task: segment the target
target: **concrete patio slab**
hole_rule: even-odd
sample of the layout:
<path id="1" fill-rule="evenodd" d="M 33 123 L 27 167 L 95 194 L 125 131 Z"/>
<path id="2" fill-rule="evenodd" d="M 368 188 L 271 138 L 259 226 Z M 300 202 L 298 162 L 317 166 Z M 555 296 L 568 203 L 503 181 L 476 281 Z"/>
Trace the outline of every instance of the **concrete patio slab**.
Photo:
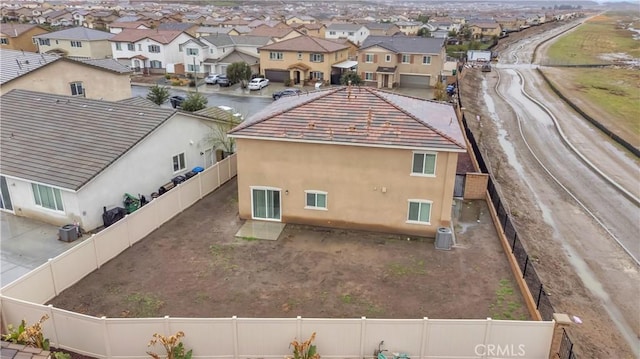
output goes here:
<path id="1" fill-rule="evenodd" d="M 245 238 L 269 240 L 277 240 L 280 235 L 285 228 L 286 224 L 278 222 L 259 221 L 247 220 L 238 231 L 235 236 L 239 238 Z"/>

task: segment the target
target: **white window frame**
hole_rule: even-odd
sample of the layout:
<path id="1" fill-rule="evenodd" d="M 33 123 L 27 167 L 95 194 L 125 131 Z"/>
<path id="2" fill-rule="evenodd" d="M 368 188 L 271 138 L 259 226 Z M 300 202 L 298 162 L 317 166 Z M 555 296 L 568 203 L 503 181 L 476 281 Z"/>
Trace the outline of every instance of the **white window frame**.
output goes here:
<path id="1" fill-rule="evenodd" d="M 385 62 L 391 62 L 391 56 L 390 54 L 386 54 L 385 57 Z"/>
<path id="2" fill-rule="evenodd" d="M 336 35 L 336 32 L 335 31 L 331 31 L 330 30 L 329 35 L 333 35 L 331 36 Z"/>
<path id="3" fill-rule="evenodd" d="M 374 54 L 368 53 L 366 53 L 365 56 L 365 63 L 373 63 L 374 61 Z"/>
<path id="4" fill-rule="evenodd" d="M 3 38 L 0 38 L 0 44 L 4 45 L 8 45 L 9 43 L 9 39 L 5 37 L 1 37 Z"/>
<path id="5" fill-rule="evenodd" d="M 407 218 L 406 223 L 410 224 L 427 225 L 431 225 L 431 211 L 433 207 L 433 201 L 424 199 L 409 199 L 407 209 Z M 419 204 L 418 220 L 413 220 L 409 218 L 411 205 L 412 204 Z M 421 214 L 423 210 L 423 205 L 429 205 L 428 221 L 420 221 Z"/>
<path id="6" fill-rule="evenodd" d="M 283 54 L 283 52 L 271 51 L 269 55 L 269 59 L 271 60 L 278 61 L 282 61 L 284 57 Z"/>
<path id="7" fill-rule="evenodd" d="M 437 152 L 419 151 L 412 151 L 412 159 L 411 176 L 432 177 L 436 177 L 437 165 Z M 425 173 L 426 167 L 425 163 L 427 156 L 434 156 L 433 173 Z M 422 172 L 414 172 L 415 161 L 416 159 L 416 155 L 423 155 Z"/>
<path id="8" fill-rule="evenodd" d="M 410 64 L 411 62 L 411 55 L 409 54 L 402 54 L 402 63 L 405 64 Z"/>
<path id="9" fill-rule="evenodd" d="M 85 92 L 83 84 L 83 82 L 79 81 L 75 81 L 77 82 L 72 82 L 70 83 L 71 93 L 72 96 L 84 96 Z M 76 92 L 74 95 L 74 91 Z"/>
<path id="10" fill-rule="evenodd" d="M 327 211 L 328 209 L 328 193 L 324 191 L 314 190 L 305 190 L 304 203 L 305 204 L 304 209 L 316 210 L 320 210 Z M 315 204 L 314 206 L 310 206 L 307 202 L 307 194 L 311 194 L 315 195 Z M 325 206 L 323 207 L 318 206 L 318 202 L 317 197 L 319 195 L 323 195 L 324 197 Z"/>
<path id="11" fill-rule="evenodd" d="M 151 53 L 160 53 L 161 51 L 161 47 L 159 45 L 151 44 L 153 45 L 148 45 L 148 52 Z M 158 51 L 153 51 L 156 50 Z"/>
<path id="12" fill-rule="evenodd" d="M 310 72 L 310 75 L 313 80 L 324 80 L 324 76 L 323 72 L 319 71 L 314 71 Z"/>
<path id="13" fill-rule="evenodd" d="M 162 67 L 162 62 L 158 60 L 151 60 L 149 63 L 150 68 L 154 68 L 161 69 Z M 158 65 L 159 66 L 154 66 L 154 65 Z"/>
<path id="14" fill-rule="evenodd" d="M 39 45 L 43 45 L 50 46 L 50 39 L 39 39 Z"/>
<path id="15" fill-rule="evenodd" d="M 198 65 L 188 64 L 188 67 L 187 71 L 190 72 L 200 72 L 200 66 Z M 195 70 L 194 68 L 195 66 Z"/>
<path id="16" fill-rule="evenodd" d="M 142 51 L 142 44 L 138 44 L 138 51 Z"/>
<path id="17" fill-rule="evenodd" d="M 135 51 L 135 44 L 133 43 L 128 43 L 127 46 L 127 50 L 130 51 Z"/>
<path id="18" fill-rule="evenodd" d="M 314 53 L 310 54 L 310 62 L 320 63 L 324 62 L 324 54 L 323 54 Z"/>
<path id="19" fill-rule="evenodd" d="M 431 65 L 431 56 L 423 56 L 422 60 L 422 64 L 425 65 Z"/>
<path id="20" fill-rule="evenodd" d="M 198 50 L 197 48 L 187 48 L 186 50 L 187 55 L 192 56 L 198 56 L 199 51 Z"/>
<path id="21" fill-rule="evenodd" d="M 374 81 L 374 73 L 372 72 L 365 72 L 364 80 L 367 81 Z"/>
<path id="22" fill-rule="evenodd" d="M 174 174 L 185 170 L 187 166 L 186 165 L 186 156 L 185 152 L 182 152 L 172 156 L 172 165 Z M 179 157 L 182 157 L 182 163 L 179 162 L 181 162 L 181 158 Z M 177 165 L 178 169 L 176 169 L 176 165 Z M 177 159 L 177 163 L 176 164 L 176 159 Z"/>
<path id="23" fill-rule="evenodd" d="M 49 186 L 44 185 L 35 183 L 31 183 L 31 186 L 35 205 L 42 208 L 53 211 L 60 212 L 64 212 L 64 207 L 62 199 L 62 194 L 60 189 Z M 54 208 L 47 207 L 42 204 L 42 200 L 40 194 L 40 186 L 46 190 L 51 190 L 52 195 L 54 202 Z"/>
<path id="24" fill-rule="evenodd" d="M 267 221 L 280 222 L 282 221 L 282 216 L 283 212 L 282 205 L 282 198 L 283 192 L 281 188 L 262 186 L 250 186 L 250 195 L 251 215 L 252 219 Z M 254 193 L 253 195 L 254 190 L 262 190 L 279 191 L 279 214 L 278 218 L 271 218 L 255 217 L 253 208 L 254 204 Z"/>
<path id="25" fill-rule="evenodd" d="M 302 52 L 298 52 L 297 54 L 297 58 L 298 60 L 302 60 L 303 58 Z"/>
<path id="26" fill-rule="evenodd" d="M 76 47 L 78 48 L 82 47 L 82 42 L 80 41 L 71 40 L 70 42 L 70 46 L 72 47 Z"/>

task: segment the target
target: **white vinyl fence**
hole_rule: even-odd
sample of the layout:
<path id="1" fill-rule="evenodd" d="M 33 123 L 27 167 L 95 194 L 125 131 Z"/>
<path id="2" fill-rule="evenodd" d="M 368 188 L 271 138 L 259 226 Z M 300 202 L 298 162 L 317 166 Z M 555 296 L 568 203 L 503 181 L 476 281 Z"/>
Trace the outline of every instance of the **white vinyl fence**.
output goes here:
<path id="1" fill-rule="evenodd" d="M 292 353 L 289 344 L 293 339 L 306 340 L 313 332 L 317 333 L 316 343 L 323 358 L 359 358 L 371 357 L 380 340 L 384 340 L 386 349 L 405 352 L 413 358 L 490 358 L 494 357 L 547 358 L 553 334 L 553 322 L 477 320 L 417 319 L 324 319 L 294 318 L 267 319 L 245 318 L 98 318 L 42 305 L 140 240 L 157 228 L 236 175 L 237 171 L 236 155 L 232 155 L 178 186 L 107 228 L 3 288 L 0 297 L 0 309 L 3 327 L 10 323 L 16 325 L 23 319 L 29 324 L 35 323 L 46 313 L 51 318 L 44 323 L 43 331 L 53 346 L 99 358 L 147 358 L 147 344 L 154 333 L 169 335 L 181 330 L 187 335 L 183 340 L 186 347 L 193 350 L 194 358 L 282 358 Z"/>

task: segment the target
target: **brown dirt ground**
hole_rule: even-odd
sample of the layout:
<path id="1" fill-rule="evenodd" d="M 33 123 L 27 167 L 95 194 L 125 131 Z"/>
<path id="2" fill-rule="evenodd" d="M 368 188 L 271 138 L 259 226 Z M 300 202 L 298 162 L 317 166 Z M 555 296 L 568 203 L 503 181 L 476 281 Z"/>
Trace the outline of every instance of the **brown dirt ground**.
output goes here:
<path id="1" fill-rule="evenodd" d="M 508 161 L 499 144 L 497 130 L 492 121 L 484 121 L 481 127 L 475 119 L 477 115 L 485 119 L 491 118 L 483 99 L 482 76 L 496 76 L 492 73 L 483 73 L 478 69 L 464 69 L 461 75 L 459 89 L 469 126 L 476 138 L 490 168 L 494 169 L 494 177 L 500 188 L 503 200 L 509 205 L 518 234 L 529 254 L 542 259 L 535 267 L 545 287 L 550 291 L 552 303 L 557 311 L 569 313 L 582 313 L 583 318 L 588 317 L 603 323 L 610 323 L 607 315 L 584 287 L 580 279 L 575 273 L 558 244 L 553 241 L 541 241 L 540 238 L 551 238 L 553 234 L 545 222 L 536 202 L 514 169 L 504 165 Z M 574 349 L 580 358 L 631 358 L 630 353 L 626 352 L 626 345 L 617 334 L 617 329 L 609 330 L 613 325 L 609 326 L 573 326 L 568 330 L 575 345 Z M 507 42 L 531 35 L 531 32 L 524 31 L 513 35 L 499 44 L 496 50 L 505 49 Z M 532 28 L 531 31 L 544 31 L 544 29 Z M 558 83 L 567 79 L 557 78 Z"/>
<path id="2" fill-rule="evenodd" d="M 237 183 L 234 179 L 200 201 L 51 301 L 54 306 L 96 316 L 119 317 L 159 316 L 190 317 L 291 317 L 299 315 L 306 317 L 449 318 L 465 318 L 528 319 L 526 311 L 495 233 L 484 201 L 464 201 L 460 208 L 460 220 L 456 221 L 457 247 L 450 251 L 435 251 L 432 239 L 406 237 L 394 235 L 293 225 L 288 225 L 277 241 L 237 239 L 234 235 L 243 222 L 238 216 L 237 201 Z"/>

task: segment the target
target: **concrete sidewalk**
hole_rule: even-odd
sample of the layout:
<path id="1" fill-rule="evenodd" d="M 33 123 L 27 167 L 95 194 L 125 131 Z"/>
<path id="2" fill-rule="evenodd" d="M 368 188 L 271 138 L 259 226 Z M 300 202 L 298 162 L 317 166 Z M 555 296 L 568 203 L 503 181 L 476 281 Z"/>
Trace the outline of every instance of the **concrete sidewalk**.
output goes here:
<path id="1" fill-rule="evenodd" d="M 1 232 L 0 241 L 0 288 L 8 284 L 55 257 L 89 237 L 85 235 L 74 242 L 66 242 L 58 240 L 58 233 L 59 227 L 23 217 L 19 217 L 5 212 L 0 212 L 0 228 Z"/>

